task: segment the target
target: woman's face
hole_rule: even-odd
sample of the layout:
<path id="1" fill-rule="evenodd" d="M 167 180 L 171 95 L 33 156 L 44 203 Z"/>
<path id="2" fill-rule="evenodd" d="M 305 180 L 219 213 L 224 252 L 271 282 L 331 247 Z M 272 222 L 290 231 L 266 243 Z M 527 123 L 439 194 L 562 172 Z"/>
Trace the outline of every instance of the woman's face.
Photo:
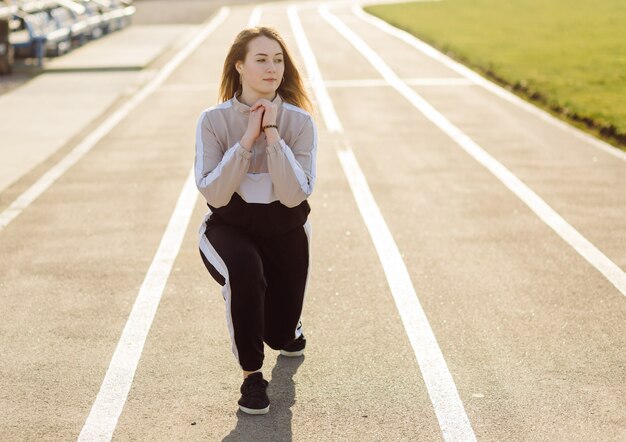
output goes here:
<path id="1" fill-rule="evenodd" d="M 242 86 L 244 90 L 260 95 L 267 95 L 275 93 L 281 83 L 284 72 L 284 56 L 280 44 L 274 40 L 264 36 L 260 36 L 255 38 L 248 43 L 248 52 L 244 61 L 240 61 L 236 63 L 236 69 L 241 75 Z"/>

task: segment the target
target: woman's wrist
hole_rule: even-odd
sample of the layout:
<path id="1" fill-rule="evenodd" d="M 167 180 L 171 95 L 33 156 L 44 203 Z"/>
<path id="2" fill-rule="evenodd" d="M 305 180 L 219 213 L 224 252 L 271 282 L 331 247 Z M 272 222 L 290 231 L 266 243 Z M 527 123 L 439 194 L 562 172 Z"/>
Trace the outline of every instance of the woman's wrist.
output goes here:
<path id="1" fill-rule="evenodd" d="M 267 143 L 270 145 L 274 144 L 280 140 L 280 135 L 277 129 L 277 125 L 266 125 L 262 127 L 265 134 Z"/>
<path id="2" fill-rule="evenodd" d="M 239 144 L 245 149 L 249 151 L 251 151 L 254 144 L 254 141 L 248 138 L 244 135 L 244 137 L 240 140 Z"/>

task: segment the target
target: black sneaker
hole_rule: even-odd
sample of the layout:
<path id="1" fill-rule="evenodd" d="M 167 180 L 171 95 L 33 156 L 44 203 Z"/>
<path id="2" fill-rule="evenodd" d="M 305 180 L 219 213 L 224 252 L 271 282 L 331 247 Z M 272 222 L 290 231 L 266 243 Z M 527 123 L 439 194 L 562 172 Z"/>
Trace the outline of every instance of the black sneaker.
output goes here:
<path id="1" fill-rule="evenodd" d="M 266 391 L 269 382 L 265 380 L 261 372 L 256 372 L 249 375 L 244 381 L 240 390 L 242 395 L 238 402 L 240 409 L 246 413 L 255 415 L 268 413 L 270 404 Z"/>
<path id="2" fill-rule="evenodd" d="M 297 339 L 283 349 L 280 350 L 280 354 L 284 356 L 291 357 L 296 357 L 300 356 L 304 354 L 304 350 L 306 346 L 306 339 L 302 333 Z"/>

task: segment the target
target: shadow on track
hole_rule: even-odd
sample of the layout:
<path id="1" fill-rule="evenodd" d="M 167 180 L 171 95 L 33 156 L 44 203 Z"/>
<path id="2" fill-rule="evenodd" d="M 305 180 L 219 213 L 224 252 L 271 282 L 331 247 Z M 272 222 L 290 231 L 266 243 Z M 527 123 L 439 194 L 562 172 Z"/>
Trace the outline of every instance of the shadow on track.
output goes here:
<path id="1" fill-rule="evenodd" d="M 295 385 L 293 378 L 299 367 L 304 361 L 304 357 L 291 358 L 282 356 L 278 356 L 277 362 L 272 372 L 272 376 L 268 391 L 271 404 L 269 414 L 257 416 L 248 415 L 239 409 L 237 413 L 237 424 L 230 434 L 224 438 L 222 442 L 271 441 L 292 441 L 292 416 L 291 407 L 295 402 Z"/>

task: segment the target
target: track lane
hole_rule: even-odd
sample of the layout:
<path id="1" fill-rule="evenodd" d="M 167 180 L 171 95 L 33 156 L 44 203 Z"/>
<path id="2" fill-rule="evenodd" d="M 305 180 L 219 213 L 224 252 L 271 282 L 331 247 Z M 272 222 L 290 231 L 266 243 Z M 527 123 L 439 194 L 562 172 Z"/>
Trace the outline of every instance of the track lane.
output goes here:
<path id="1" fill-rule="evenodd" d="M 626 188 L 626 156 L 610 154 L 598 148 L 585 137 L 576 136 L 574 130 L 564 132 L 558 124 L 546 124 L 545 119 L 495 95 L 491 92 L 477 85 L 473 87 L 437 88 L 415 86 L 411 88 L 425 98 L 455 125 L 502 163 L 533 190 L 621 269 L 626 269 L 626 224 L 623 219 L 622 208 L 626 206 L 626 193 L 618 191 Z M 410 69 L 419 76 L 427 60 L 453 72 L 405 43 L 356 17 L 347 7 L 336 11 L 355 32 L 363 37 L 399 75 L 411 77 Z M 397 50 L 385 51 L 389 45 L 397 45 Z M 612 150 L 621 153 L 617 148 Z"/>
<path id="2" fill-rule="evenodd" d="M 92 403 L 142 280 L 158 244 L 181 184 L 189 170 L 191 160 L 180 155 L 179 141 L 169 133 L 154 134 L 157 117 L 162 111 L 153 102 L 139 105 L 130 118 L 119 125 L 37 199 L 19 219 L 19 223 L 10 224 L 1 237 L 3 251 L 9 252 L 12 259 L 2 262 L 3 316 L 14 319 L 2 323 L 3 351 L 8 356 L 2 366 L 2 403 L 12 410 L 1 430 L 7 437 L 69 439 L 77 436 Z M 158 103 L 172 111 L 178 104 L 170 100 Z"/>
<path id="3" fill-rule="evenodd" d="M 361 19 L 414 48 L 420 52 L 439 62 L 493 94 L 508 102 L 569 134 L 578 138 L 610 155 L 620 159 L 626 162 L 626 151 L 617 149 L 605 142 L 556 118 L 547 112 L 538 108 L 505 89 L 487 80 L 475 72 L 419 40 L 407 32 L 394 27 L 378 18 L 367 13 L 361 8 L 366 5 L 353 3 L 351 9 L 354 14 Z"/>
<path id="4" fill-rule="evenodd" d="M 589 276 L 587 264 L 570 251 L 496 181 L 465 157 L 407 104 L 384 88 L 335 88 L 330 91 L 348 135 L 404 257 L 480 440 L 572 438 L 621 437 L 624 428 L 619 399 L 623 397 L 623 357 L 614 351 L 624 347 L 624 304 L 619 297 L 605 298 L 606 283 Z M 273 414 L 265 422 L 234 414 L 239 373 L 230 353 L 221 296 L 197 258 L 195 225 L 205 209 L 198 203 L 151 330 L 115 439 L 275 440 L 277 436 L 302 440 L 367 440 L 440 439 L 440 431 L 412 353 L 389 294 L 380 265 L 332 148 L 337 139 L 320 129 L 319 182 L 313 197 L 314 267 L 305 307 L 305 326 L 312 343 L 302 366 L 274 364 L 275 354 L 268 355 L 266 374 L 277 381 L 271 387 Z M 193 128 L 198 112 L 215 98 L 208 84 L 216 81 L 225 49 L 235 35 L 219 34 L 192 55 L 159 92 L 44 195 L 31 214 L 10 227 L 12 234 L 0 237 L 0 245 L 17 259 L 1 268 L 4 291 L 23 295 L 3 305 L 3 312 L 25 321 L 2 330 L 2 337 L 16 341 L 5 349 L 17 359 L 3 367 L 2 408 L 11 412 L 0 426 L 28 438 L 69 438 L 79 430 L 97 388 L 190 164 Z M 323 70 L 335 79 L 376 78 L 354 51 L 342 60 L 324 46 L 339 48 L 346 43 L 313 14 L 302 17 Z M 278 24 L 295 51 L 285 14 L 260 17 Z M 238 9 L 232 31 L 246 20 L 251 9 Z M 72 250 L 63 269 L 55 259 L 68 248 Z M 416 149 L 413 140 L 430 139 L 429 145 Z M 23 394 L 34 385 L 38 386 L 30 400 Z M 383 116 L 377 125 L 369 124 L 374 114 Z M 122 204 L 115 196 L 133 194 Z M 114 218 L 117 210 L 126 213 L 125 219 Z M 370 29 L 362 37 L 378 39 Z M 62 232 L 77 236 L 68 242 Z"/>
<path id="5" fill-rule="evenodd" d="M 432 310 L 442 309 L 443 313 L 433 315 L 437 318 L 446 318 L 440 319 L 436 329 L 441 329 L 444 336 L 452 341 L 458 341 L 458 330 L 467 327 L 468 319 L 464 315 L 454 311 L 455 308 L 461 307 L 461 313 L 466 312 L 465 307 L 468 311 L 477 310 L 479 311 L 469 314 L 474 327 L 480 326 L 481 330 L 470 329 L 462 341 L 451 345 L 452 349 L 453 361 L 459 354 L 459 358 L 465 360 L 469 357 L 471 362 L 476 365 L 470 365 L 470 369 L 465 365 L 460 365 L 458 370 L 462 372 L 466 370 L 471 372 L 475 377 L 471 378 L 472 383 L 468 389 L 462 392 L 465 396 L 467 401 L 479 411 L 485 411 L 485 415 L 477 412 L 471 417 L 476 419 L 484 432 L 483 434 L 492 436 L 499 433 L 492 428 L 494 422 L 501 422 L 505 423 L 503 430 L 509 434 L 523 434 L 527 431 L 526 422 L 528 421 L 518 419 L 517 414 L 510 411 L 506 411 L 506 406 L 510 407 L 509 410 L 515 410 L 522 415 L 524 414 L 524 408 L 523 401 L 529 398 L 518 391 L 509 391 L 510 387 L 507 383 L 508 377 L 514 374 L 519 376 L 521 374 L 512 370 L 507 364 L 510 362 L 509 357 L 517 357 L 521 356 L 521 361 L 525 358 L 532 360 L 538 358 L 537 365 L 548 365 L 553 368 L 550 362 L 545 360 L 541 354 L 539 355 L 534 354 L 535 349 L 532 347 L 538 343 L 533 340 L 530 344 L 517 342 L 520 348 L 525 352 L 521 355 L 517 352 L 503 351 L 499 343 L 495 345 L 495 349 L 496 353 L 494 354 L 494 344 L 487 336 L 499 336 L 503 342 L 510 342 L 511 337 L 502 331 L 505 330 L 509 333 L 515 334 L 516 326 L 511 324 L 512 318 L 516 321 L 526 320 L 527 309 L 529 305 L 527 301 L 522 300 L 522 304 L 515 313 L 515 315 L 509 315 L 500 311 L 496 312 L 494 320 L 495 325 L 492 327 L 485 327 L 483 320 L 484 313 L 481 308 L 477 308 L 477 303 L 484 301 L 484 297 L 479 296 L 474 300 L 470 302 L 467 301 L 467 293 L 452 293 L 455 295 L 453 303 L 446 308 L 437 306 Z M 366 434 L 371 435 L 374 428 L 369 428 L 369 433 L 361 432 L 368 428 L 355 429 L 343 428 L 340 430 L 333 428 L 333 421 L 326 421 L 325 416 L 316 413 L 314 405 L 319 404 L 319 402 L 314 395 L 308 395 L 307 387 L 299 385 L 297 389 L 299 402 L 291 408 L 291 412 L 286 413 L 278 411 L 279 415 L 275 417 L 271 424 L 267 426 L 263 423 L 260 433 L 269 440 L 269 435 L 272 430 L 278 428 L 281 435 L 288 436 L 301 433 L 304 440 L 310 434 L 310 431 L 315 429 L 310 422 L 318 422 L 318 428 L 326 429 L 326 433 L 335 437 L 342 436 L 346 437 L 362 435 Z M 515 296 L 518 287 L 527 288 L 529 274 L 536 270 L 535 266 L 530 265 L 530 270 L 520 275 L 521 280 L 510 282 L 509 273 L 515 272 L 519 273 L 519 266 L 524 264 L 526 252 L 523 246 L 525 240 L 521 239 L 517 243 L 517 247 L 522 248 L 521 257 L 516 259 L 508 263 L 506 257 L 502 255 L 502 251 L 499 245 L 483 246 L 479 247 L 482 248 L 492 249 L 488 252 L 495 257 L 491 258 L 496 263 L 503 260 L 506 262 L 501 266 L 504 270 L 500 276 L 490 283 L 488 286 L 494 288 L 489 293 L 488 298 L 496 297 L 496 305 L 505 305 L 510 302 L 509 306 L 514 304 L 508 296 Z M 230 427 L 234 426 L 230 434 L 231 437 L 252 437 L 253 431 L 258 431 L 257 424 L 253 424 L 244 417 L 239 416 L 236 422 L 231 419 L 219 412 L 224 407 L 228 410 L 228 404 L 236 399 L 237 393 L 233 394 L 232 390 L 226 393 L 230 394 L 231 398 L 220 395 L 216 398 L 214 407 L 219 410 L 217 414 L 210 413 L 212 417 L 218 421 L 217 425 L 210 425 L 205 431 L 204 435 L 218 438 L 225 434 L 229 427 L 228 422 L 230 422 Z M 462 254 L 472 256 L 475 252 L 477 242 L 482 241 L 490 242 L 495 240 L 500 241 L 502 236 L 480 236 L 480 232 L 484 229 L 484 225 L 472 226 L 472 227 L 454 238 L 454 244 L 458 246 L 459 239 L 463 242 L 471 235 L 476 235 L 479 241 L 472 241 L 471 244 L 462 244 L 467 251 Z M 465 354 L 463 347 L 465 346 L 472 345 L 472 339 L 467 339 L 467 335 L 474 337 L 484 346 L 489 347 L 484 353 L 470 357 Z M 442 287 L 450 293 L 450 287 L 446 285 L 455 282 L 451 281 L 458 276 L 453 273 L 449 273 L 449 269 L 442 269 L 438 268 L 436 272 L 432 272 L 431 276 L 437 277 L 442 275 L 446 276 L 444 284 L 435 282 L 436 291 Z M 542 231 L 544 227 L 532 217 L 532 215 L 522 219 L 517 231 L 521 232 L 525 236 L 529 230 L 526 226 L 527 223 L 534 223 L 538 232 Z M 472 271 L 480 272 L 481 266 L 468 270 L 464 271 L 460 282 L 452 288 L 462 286 L 462 281 L 466 281 L 470 285 L 476 282 L 475 276 Z M 533 375 L 546 375 L 540 369 L 536 370 L 532 373 L 527 373 L 523 370 L 528 370 L 528 366 L 521 366 L 522 379 L 529 383 L 534 381 Z M 394 425 L 391 423 L 398 420 L 398 415 L 391 416 L 383 413 L 387 419 L 378 422 L 382 429 L 388 432 L 388 428 Z M 290 385 L 287 392 L 283 392 L 276 394 L 280 398 L 278 404 L 283 399 L 286 403 L 290 403 L 295 392 Z M 491 201 L 492 197 L 496 200 L 500 198 L 506 199 L 510 199 L 510 195 L 506 195 L 506 191 L 500 188 L 499 190 L 488 194 L 487 200 Z M 551 387 L 544 387 L 541 396 L 549 400 L 558 399 L 560 395 L 555 395 L 555 391 L 551 391 Z M 509 236 L 511 232 L 509 226 L 502 226 L 502 222 L 506 223 L 507 219 L 500 215 L 496 224 L 495 230 L 504 229 Z M 464 198 L 466 198 L 468 193 L 472 194 L 473 192 L 462 191 L 461 209 L 461 213 L 469 208 L 471 210 L 475 209 L 469 202 L 465 201 L 465 205 L 463 205 Z M 402 213 L 401 207 L 408 207 L 405 202 L 411 200 L 409 199 L 399 202 L 400 207 L 396 205 L 385 211 L 385 213 L 391 212 Z M 485 192 L 485 189 L 491 187 L 490 179 L 487 175 L 483 180 L 488 184 L 479 185 L 479 190 L 474 193 Z M 171 422 L 172 427 L 184 432 L 187 421 L 184 425 L 179 421 L 172 419 Z M 432 257 L 437 255 L 433 253 L 426 262 L 421 263 L 417 268 L 429 268 L 432 261 Z M 458 184 L 453 185 L 451 193 L 453 194 L 463 188 L 465 184 L 463 180 Z M 458 259 L 458 265 L 454 265 L 454 260 L 450 267 L 453 269 L 460 268 L 467 265 L 466 261 Z M 138 404 L 146 404 L 145 398 L 150 396 L 145 393 L 144 400 L 137 400 L 134 402 L 138 409 L 144 408 Z M 558 270 L 554 271 L 545 271 L 548 278 L 556 279 Z M 137 420 L 132 418 L 132 413 L 127 415 L 128 428 L 131 429 L 131 423 L 135 423 Z M 439 433 L 437 428 L 430 432 L 421 430 L 420 434 L 430 434 L 434 437 Z M 477 361 L 488 364 L 488 361 L 495 362 L 498 367 L 494 368 L 477 363 Z M 498 296 L 498 288 L 503 286 L 508 288 L 504 291 L 506 296 Z M 543 324 L 544 318 L 542 318 L 542 326 L 549 331 L 553 331 L 553 324 Z M 433 299 L 434 303 L 444 304 L 443 297 L 440 293 L 438 298 Z M 563 246 L 558 243 L 558 237 L 551 246 L 558 250 Z M 313 24 L 312 29 L 318 30 L 318 35 L 331 35 L 319 32 L 320 27 Z M 438 239 L 432 247 L 441 248 L 441 243 Z M 371 157 L 367 164 L 375 163 L 376 157 Z M 476 292 L 480 295 L 485 286 L 480 286 Z M 146 381 L 144 389 L 149 390 L 151 383 Z M 512 212 L 523 210 L 523 207 L 515 207 Z M 442 219 L 449 218 L 449 215 L 442 218 L 434 218 L 440 223 Z M 307 407 L 300 404 L 305 401 L 311 408 L 307 410 Z M 195 431 L 190 427 L 195 427 L 190 424 L 186 431 Z M 330 396 L 323 398 L 333 404 Z M 404 232 L 403 227 L 398 227 L 397 231 Z M 493 212 L 488 211 L 484 215 L 493 215 Z M 454 152 L 450 152 L 450 158 L 455 157 Z M 489 371 L 490 376 L 485 376 L 484 371 Z M 369 397 L 366 392 L 361 391 L 361 394 Z M 474 172 L 480 176 L 485 174 L 480 172 Z M 567 345 L 571 345 L 572 341 L 565 341 Z M 334 62 L 328 62 L 329 66 L 333 66 Z M 268 361 L 268 366 L 272 366 L 272 361 Z M 177 396 L 179 401 L 185 396 Z M 596 388 L 601 388 L 603 385 L 595 385 Z M 442 262 L 444 262 L 446 255 L 442 256 Z M 350 100 L 346 98 L 345 102 L 349 104 Z M 377 102 L 375 98 L 371 98 L 372 102 Z M 365 114 L 368 110 L 367 108 L 362 110 Z M 547 346 L 556 345 L 556 341 Z M 389 193 L 390 188 L 387 188 L 385 193 Z M 409 249 L 413 249 L 413 247 L 407 247 L 407 253 Z M 571 369 L 571 365 L 565 360 L 565 365 L 569 364 Z M 298 372 L 306 368 L 300 367 Z M 558 311 L 557 304 L 553 307 Z M 590 378 L 591 380 L 597 382 L 597 379 Z M 160 353 L 155 351 L 155 357 Z M 155 434 L 153 429 L 149 434 Z M 394 120 L 394 124 L 397 124 L 398 120 Z M 379 176 L 375 172 L 372 176 Z M 483 203 L 487 207 L 490 203 Z M 435 230 L 441 226 L 434 226 Z M 181 411 L 185 411 L 185 407 L 182 407 Z M 565 416 L 559 414 L 560 419 Z M 218 317 L 218 322 L 223 319 Z M 545 409 L 540 411 L 545 414 Z M 436 139 L 432 134 L 428 135 Z M 329 262 L 326 259 L 321 262 Z M 395 190 L 390 193 L 396 194 Z M 442 184 L 437 182 L 436 186 Z M 431 233 L 433 230 L 433 226 L 431 226 Z M 569 403 L 566 405 L 570 406 L 573 404 Z M 409 184 L 414 184 L 409 180 Z M 414 233 L 413 228 L 410 233 Z M 448 311 L 451 307 L 453 311 Z M 323 339 L 323 337 L 318 337 L 318 339 Z M 384 374 L 383 376 L 379 379 L 384 379 Z M 328 422 L 328 426 L 323 425 Z M 352 100 L 354 99 L 354 95 L 352 95 Z M 537 290 L 535 287 L 531 290 Z M 497 388 L 494 388 L 494 382 Z M 465 168 L 466 164 L 461 167 Z M 517 242 L 508 240 L 513 243 Z M 338 406 L 341 404 L 334 403 Z M 313 201 L 315 204 L 315 196 Z M 521 318 L 515 316 L 520 316 L 521 312 Z M 449 336 L 452 332 L 453 336 Z M 563 337 L 562 333 L 559 337 Z M 425 405 L 429 405 L 427 401 Z M 124 432 L 120 434 L 128 434 Z M 405 238 L 404 233 L 402 238 Z M 353 419 L 357 416 L 352 416 Z M 347 114 L 351 113 L 346 111 Z M 305 416 L 306 418 L 300 419 Z"/>
<path id="6" fill-rule="evenodd" d="M 452 123 L 423 98 L 412 90 L 364 41 L 324 6 L 320 8 L 320 13 L 339 32 L 354 45 L 357 50 L 372 63 L 393 89 L 409 101 L 427 118 L 442 131 L 448 135 L 457 145 L 479 163 L 486 168 L 514 194 L 526 204 L 540 219 L 560 236 L 595 268 L 607 278 L 622 295 L 626 296 L 626 273 L 621 269 L 575 229 L 530 188 L 494 157 Z"/>
<path id="7" fill-rule="evenodd" d="M 312 200 L 313 246 L 313 273 L 305 304 L 305 328 L 311 344 L 304 362 L 295 375 L 296 387 L 288 381 L 289 367 L 274 366 L 276 352 L 268 351 L 265 374 L 277 380 L 270 389 L 273 410 L 269 419 L 262 421 L 232 412 L 238 396 L 239 373 L 226 344 L 203 350 L 212 356 L 201 356 L 203 360 L 215 360 L 215 367 L 209 366 L 204 370 L 174 373 L 161 365 L 169 340 L 165 337 L 169 322 L 158 314 L 153 327 L 154 339 L 150 337 L 116 435 L 121 438 L 151 438 L 159 435 L 194 434 L 213 440 L 228 436 L 245 440 L 273 440 L 293 437 L 299 440 L 315 440 L 321 433 L 333 441 L 375 438 L 382 440 L 409 440 L 416 431 L 438 438 L 439 430 L 407 340 L 386 287 L 379 263 L 358 213 L 332 147 L 333 140 L 320 127 L 320 151 L 318 160 L 319 180 Z M 164 295 L 164 306 L 168 304 L 169 293 L 193 289 L 187 269 L 201 268 L 196 255 L 196 236 L 187 234 L 183 250 L 191 248 L 194 253 L 181 255 L 175 266 L 181 271 L 175 272 Z M 193 427 L 186 417 L 199 413 L 181 404 L 189 394 L 192 403 L 203 398 L 191 391 L 168 391 L 167 395 L 155 394 L 154 389 L 159 388 L 162 368 L 173 376 L 171 383 L 206 389 L 204 412 Z M 207 320 L 225 343 L 228 339 L 223 317 L 223 307 L 218 289 L 201 270 L 199 279 L 217 309 L 208 317 L 197 317 L 198 322 Z M 272 16 L 272 20 L 289 40 L 288 23 L 284 12 Z M 163 311 L 164 318 L 178 315 L 179 305 L 171 304 L 171 310 Z M 209 325 L 193 324 L 192 329 L 201 329 Z M 146 397 L 160 397 L 159 402 L 147 401 Z M 174 410 L 165 416 L 158 409 Z M 218 381 L 221 387 L 219 391 L 212 391 Z M 182 379 L 189 373 L 191 380 Z M 294 399 L 296 404 L 287 408 Z M 151 416 L 140 420 L 138 416 Z"/>
<path id="8" fill-rule="evenodd" d="M 349 143 L 343 135 L 342 125 L 324 84 L 323 75 L 320 71 L 296 10 L 293 6 L 288 10 L 292 28 L 298 36 L 298 44 L 307 60 L 306 67 L 309 75 L 313 80 L 313 87 L 327 126 L 337 137 L 337 153 L 362 217 L 367 227 L 379 257 L 401 320 L 412 347 L 445 440 L 475 440 L 475 436 L 443 356 L 424 313 L 397 246 L 379 208 Z M 319 9 L 323 16 L 324 7 Z"/>
<path id="9" fill-rule="evenodd" d="M 598 406 L 606 413 L 620 403 L 620 371 L 614 367 L 623 366 L 623 358 L 617 350 L 623 346 L 624 305 L 619 296 L 597 296 L 616 292 L 589 269 L 587 264 L 549 233 L 542 224 L 494 183 L 444 140 L 441 144 L 433 131 L 425 132 L 414 113 L 404 121 L 392 120 L 386 115 L 405 115 L 405 111 L 393 112 L 394 107 L 403 108 L 389 91 L 359 91 L 336 91 L 339 115 L 353 116 L 353 127 L 345 127 L 354 145 L 364 148 L 356 150 L 370 183 L 380 182 L 373 190 L 406 257 L 409 266 L 419 258 L 419 264 L 414 266 L 414 279 L 439 288 L 425 291 L 425 308 L 443 348 L 454 351 L 448 359 L 455 377 L 476 374 L 459 385 L 464 399 L 480 408 L 487 405 L 487 411 L 478 415 L 467 410 L 480 438 L 497 422 L 508 423 L 498 428 L 506 434 L 522 434 L 537 421 L 549 439 L 574 433 L 592 435 L 607 424 L 601 418 L 586 427 L 581 423 L 586 414 Z M 399 141 L 399 155 L 380 155 L 378 146 L 366 148 L 369 138 L 384 137 L 385 129 L 392 126 L 414 129 Z M 474 384 L 486 389 L 494 388 L 483 372 L 490 364 L 475 366 L 472 361 L 480 357 L 493 358 L 499 393 L 484 396 L 505 401 L 497 405 L 473 396 Z M 552 416 L 543 408 L 534 410 L 532 393 L 506 383 L 511 379 L 524 379 L 527 385 L 541 384 L 540 395 L 545 402 L 562 405 Z M 375 112 L 383 117 L 363 135 L 363 122 Z M 581 399 L 575 395 L 582 382 L 589 382 L 592 397 Z M 416 214 L 408 211 L 426 198 L 430 204 Z M 379 36 L 370 29 L 361 37 L 378 41 Z M 560 375 L 568 379 L 556 388 L 552 378 Z M 351 58 L 346 64 L 356 71 L 360 62 Z M 416 139 L 429 139 L 428 146 L 411 144 Z M 395 175 L 393 184 L 381 178 L 392 171 Z M 612 435 L 620 434 L 620 425 L 610 424 Z M 420 212 L 435 218 L 430 220 L 420 219 Z M 419 172 L 428 174 L 429 180 L 419 178 Z M 480 345 L 470 351 L 463 348 L 471 345 Z M 553 429 L 555 420 L 564 425 Z M 357 99 L 362 106 L 349 105 Z M 607 346 L 598 347 L 598 342 L 606 342 Z M 589 330 L 577 324 L 589 324 Z M 517 367 L 508 365 L 517 360 Z M 507 410 L 519 410 L 511 415 Z M 477 336 L 476 341 L 465 337 Z"/>

